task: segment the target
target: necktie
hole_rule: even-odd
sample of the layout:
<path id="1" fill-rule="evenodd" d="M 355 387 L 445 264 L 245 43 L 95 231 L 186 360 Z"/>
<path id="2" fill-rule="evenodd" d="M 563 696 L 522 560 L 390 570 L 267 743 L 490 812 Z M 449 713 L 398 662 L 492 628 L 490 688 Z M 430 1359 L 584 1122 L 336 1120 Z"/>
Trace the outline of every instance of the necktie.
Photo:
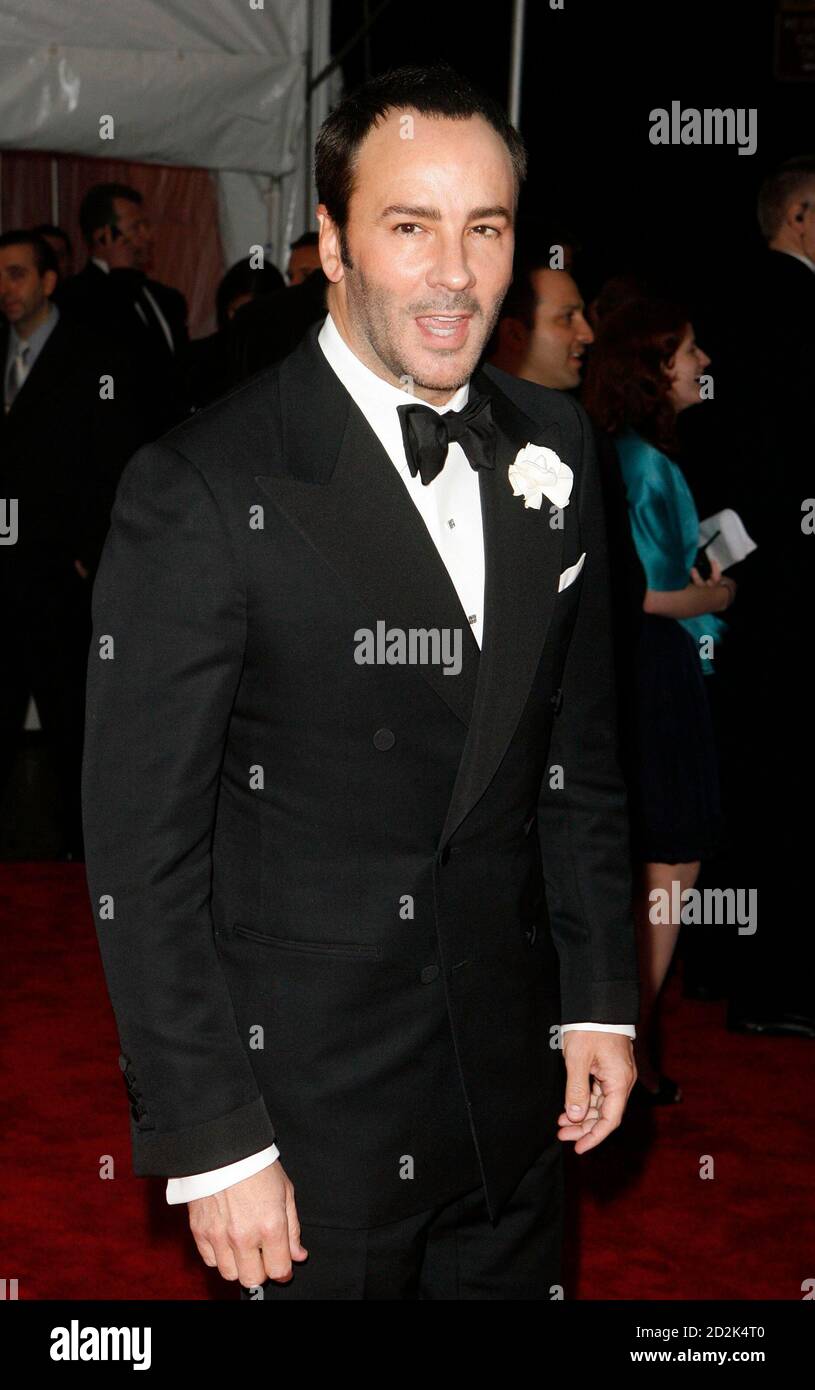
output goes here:
<path id="1" fill-rule="evenodd" d="M 22 345 L 14 358 L 10 367 L 6 384 L 5 399 L 5 411 L 9 410 L 26 378 L 28 369 L 27 364 L 28 355 L 30 350 L 30 345 Z"/>
<path id="2" fill-rule="evenodd" d="M 429 484 L 443 469 L 449 445 L 454 442 L 461 443 L 470 464 L 474 469 L 495 467 L 496 434 L 490 396 L 472 396 L 463 410 L 439 413 L 418 402 L 397 406 L 408 465 L 412 478 L 419 474 L 423 485 Z"/>

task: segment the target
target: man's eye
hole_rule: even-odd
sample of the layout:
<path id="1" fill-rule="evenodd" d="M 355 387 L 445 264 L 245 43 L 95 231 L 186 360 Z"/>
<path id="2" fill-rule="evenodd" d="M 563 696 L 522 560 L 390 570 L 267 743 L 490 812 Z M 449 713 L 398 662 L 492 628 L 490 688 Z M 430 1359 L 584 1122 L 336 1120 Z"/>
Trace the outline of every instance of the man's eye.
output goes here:
<path id="1" fill-rule="evenodd" d="M 491 226 L 481 225 L 473 228 L 474 231 L 482 232 L 491 234 L 490 239 L 494 238 L 500 235 L 500 233 L 498 229 Z"/>
<path id="2" fill-rule="evenodd" d="M 396 227 L 395 231 L 403 231 L 405 228 L 418 229 L 418 224 L 412 224 L 408 223 L 406 224 L 400 224 Z"/>

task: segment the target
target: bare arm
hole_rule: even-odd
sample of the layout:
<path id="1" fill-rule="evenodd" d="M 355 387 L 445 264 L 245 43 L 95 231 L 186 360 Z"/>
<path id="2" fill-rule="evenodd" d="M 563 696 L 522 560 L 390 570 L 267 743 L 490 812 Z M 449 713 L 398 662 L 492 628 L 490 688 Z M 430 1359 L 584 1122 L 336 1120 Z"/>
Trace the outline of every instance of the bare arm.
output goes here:
<path id="1" fill-rule="evenodd" d="M 676 618 L 686 618 L 709 613 L 718 613 L 726 610 L 734 600 L 736 589 L 735 581 L 728 577 L 723 578 L 719 566 L 713 561 L 710 578 L 704 581 L 694 566 L 691 571 L 692 581 L 682 590 L 647 590 L 643 602 L 643 608 L 646 613 Z"/>

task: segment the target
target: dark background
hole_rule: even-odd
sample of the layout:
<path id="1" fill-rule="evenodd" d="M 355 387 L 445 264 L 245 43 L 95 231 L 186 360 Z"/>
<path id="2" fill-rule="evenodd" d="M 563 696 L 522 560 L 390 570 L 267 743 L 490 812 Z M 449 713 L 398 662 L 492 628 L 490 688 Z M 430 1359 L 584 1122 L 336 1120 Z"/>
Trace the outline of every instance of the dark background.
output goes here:
<path id="1" fill-rule="evenodd" d="M 587 300 L 607 274 L 633 268 L 661 278 L 703 318 L 728 281 L 736 281 L 761 243 L 755 218 L 755 196 L 764 173 L 783 159 L 815 150 L 815 88 L 810 81 L 779 81 L 774 75 L 776 5 L 770 0 L 685 0 L 685 4 L 567 0 L 563 11 L 551 11 L 547 0 L 531 0 L 527 7 L 520 128 L 529 152 L 529 173 L 520 212 L 575 229 L 583 247 L 576 274 Z M 507 106 L 512 9 L 509 3 L 481 9 L 467 4 L 412 0 L 408 7 L 398 1 L 384 7 L 369 33 L 341 62 L 347 86 L 358 84 L 366 74 L 405 64 L 446 60 Z M 739 154 L 737 146 L 654 146 L 649 143 L 650 111 L 674 100 L 695 108 L 757 107 L 757 149 L 754 155 Z M 334 6 L 333 51 L 336 55 L 376 4 L 341 0 Z"/>

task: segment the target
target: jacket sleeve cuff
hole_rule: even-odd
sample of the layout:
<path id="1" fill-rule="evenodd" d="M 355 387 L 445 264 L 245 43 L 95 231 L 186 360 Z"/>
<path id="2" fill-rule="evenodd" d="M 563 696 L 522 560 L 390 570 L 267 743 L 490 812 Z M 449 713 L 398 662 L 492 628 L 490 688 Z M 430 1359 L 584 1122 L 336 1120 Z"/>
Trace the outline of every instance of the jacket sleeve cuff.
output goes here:
<path id="1" fill-rule="evenodd" d="M 169 1178 L 166 1189 L 167 1204 L 178 1204 L 211 1195 L 254 1175 L 279 1158 L 278 1145 L 274 1144 L 237 1162 L 207 1172 L 180 1178 Z"/>
<path id="2" fill-rule="evenodd" d="M 150 1130 L 141 1130 L 131 1121 L 133 1171 L 136 1176 L 184 1177 L 199 1174 L 228 1165 L 270 1146 L 276 1137 L 262 1097 L 258 1096 L 256 1100 L 216 1119 L 186 1129 L 163 1133 Z"/>

